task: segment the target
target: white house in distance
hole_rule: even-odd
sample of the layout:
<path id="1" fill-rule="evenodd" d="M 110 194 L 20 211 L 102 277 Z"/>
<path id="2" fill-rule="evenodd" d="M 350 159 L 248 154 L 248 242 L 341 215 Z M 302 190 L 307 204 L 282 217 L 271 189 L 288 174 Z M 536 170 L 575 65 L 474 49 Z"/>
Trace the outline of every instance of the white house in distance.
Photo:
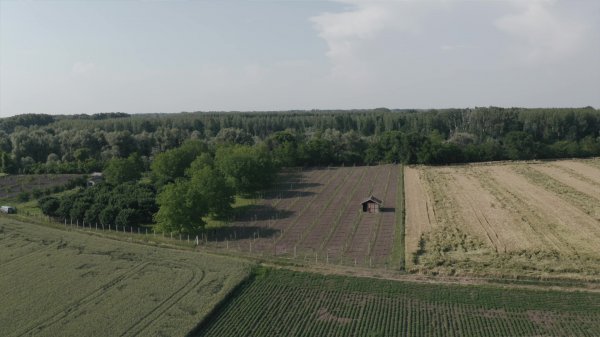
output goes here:
<path id="1" fill-rule="evenodd" d="M 8 214 L 16 213 L 16 208 L 12 206 L 0 206 L 0 212 Z"/>
<path id="2" fill-rule="evenodd" d="M 87 186 L 90 187 L 95 185 L 103 181 L 103 174 L 100 172 L 95 172 L 91 173 L 89 178 L 87 182 Z"/>

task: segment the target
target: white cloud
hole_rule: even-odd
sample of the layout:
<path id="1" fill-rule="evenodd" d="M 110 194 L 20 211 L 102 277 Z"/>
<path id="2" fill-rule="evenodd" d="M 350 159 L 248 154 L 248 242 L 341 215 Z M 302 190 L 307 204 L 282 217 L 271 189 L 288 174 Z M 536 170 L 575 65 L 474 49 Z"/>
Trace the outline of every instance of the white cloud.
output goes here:
<path id="1" fill-rule="evenodd" d="M 75 63 L 74 63 L 72 67 L 72 73 L 79 75 L 87 74 L 93 72 L 96 68 L 96 66 L 94 62 L 85 62 L 79 61 Z"/>
<path id="2" fill-rule="evenodd" d="M 584 24 L 577 20 L 567 18 L 561 14 L 556 1 L 531 0 L 529 1 L 514 1 L 510 2 L 517 12 L 500 18 L 495 21 L 495 25 L 501 30 L 511 35 L 519 42 L 516 46 L 515 51 L 524 56 L 527 61 L 537 62 L 544 60 L 553 61 L 577 53 L 584 42 L 586 30 Z"/>
<path id="3" fill-rule="evenodd" d="M 557 83 L 587 83 L 598 89 L 599 49 L 597 42 L 600 34 L 597 18 L 600 13 L 600 2 L 595 0 L 568 1 L 520 0 L 488 1 L 442 0 L 367 1 L 355 0 L 335 0 L 343 5 L 340 11 L 322 13 L 310 19 L 319 36 L 326 42 L 327 48 L 325 55 L 331 64 L 329 80 L 331 88 L 327 95 L 346 102 L 407 107 L 486 105 L 520 105 L 539 106 L 592 104 L 580 99 L 586 95 L 574 94 Z"/>
<path id="4" fill-rule="evenodd" d="M 339 2 L 349 5 L 347 9 L 338 13 L 325 13 L 312 17 L 311 20 L 318 32 L 319 36 L 325 40 L 328 46 L 327 57 L 333 62 L 333 75 L 339 77 L 350 77 L 356 80 L 366 80 L 369 76 L 369 71 L 361 61 L 361 50 L 365 48 L 369 41 L 377 38 L 380 34 L 390 30 L 411 30 L 411 20 L 405 20 L 398 17 L 399 12 L 397 7 L 402 6 L 406 7 L 409 3 L 395 2 L 391 1 L 385 2 L 374 2 L 355 0 L 339 0 Z"/>

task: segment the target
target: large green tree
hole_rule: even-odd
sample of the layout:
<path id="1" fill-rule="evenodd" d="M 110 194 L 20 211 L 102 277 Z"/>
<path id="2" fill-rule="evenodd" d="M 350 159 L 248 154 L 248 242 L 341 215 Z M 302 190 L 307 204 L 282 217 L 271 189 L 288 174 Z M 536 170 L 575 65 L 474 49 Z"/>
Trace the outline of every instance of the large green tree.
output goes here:
<path id="1" fill-rule="evenodd" d="M 139 154 L 135 153 L 126 158 L 114 158 L 109 161 L 103 173 L 105 181 L 113 185 L 118 185 L 130 181 L 138 180 L 144 170 L 143 162 Z"/>
<path id="2" fill-rule="evenodd" d="M 263 147 L 236 146 L 224 147 L 217 150 L 215 161 L 217 167 L 225 176 L 238 193 L 248 195 L 266 188 L 271 184 L 275 177 L 276 171 L 276 167 L 267 149 Z"/>
<path id="3" fill-rule="evenodd" d="M 193 233 L 203 227 L 205 223 L 203 219 L 208 213 L 208 206 L 200 191 L 190 187 L 189 181 L 185 179 L 177 179 L 175 182 L 167 184 L 157 196 L 157 202 L 160 208 L 153 218 L 157 224 L 157 230 L 164 232 L 184 232 Z"/>
<path id="4" fill-rule="evenodd" d="M 172 182 L 176 179 L 184 176 L 186 169 L 188 169 L 191 164 L 200 154 L 208 152 L 208 146 L 203 142 L 196 140 L 192 140 L 186 142 L 180 147 L 163 152 L 156 156 L 151 166 L 152 173 L 156 182 L 159 186 L 167 183 Z"/>

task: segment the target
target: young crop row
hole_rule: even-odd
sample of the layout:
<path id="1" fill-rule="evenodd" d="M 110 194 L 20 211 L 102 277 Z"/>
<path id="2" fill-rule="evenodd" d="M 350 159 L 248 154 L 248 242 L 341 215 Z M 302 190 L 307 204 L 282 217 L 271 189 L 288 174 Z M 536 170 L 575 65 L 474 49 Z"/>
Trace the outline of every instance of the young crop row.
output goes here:
<path id="1" fill-rule="evenodd" d="M 278 270 L 269 272 L 245 283 L 199 330 L 197 336 L 528 336 L 536 335 L 553 336 L 593 336 L 600 328 L 600 309 L 596 304 L 600 298 L 600 294 L 588 293 L 564 293 L 548 291 L 516 290 L 479 286 L 437 285 L 318 275 Z"/>

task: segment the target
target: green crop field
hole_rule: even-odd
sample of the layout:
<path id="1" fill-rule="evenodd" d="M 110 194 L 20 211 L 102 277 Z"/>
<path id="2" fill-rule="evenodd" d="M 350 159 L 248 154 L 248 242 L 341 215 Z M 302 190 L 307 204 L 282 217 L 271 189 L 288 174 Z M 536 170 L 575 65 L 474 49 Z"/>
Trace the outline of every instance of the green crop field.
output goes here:
<path id="1" fill-rule="evenodd" d="M 600 329 L 600 294 L 595 293 L 508 289 L 477 285 L 438 285 L 310 274 L 279 270 L 264 270 L 235 291 L 235 295 L 223 304 L 206 323 L 197 330 L 195 336 L 597 336 Z"/>
<path id="2" fill-rule="evenodd" d="M 190 331 L 242 280 L 248 276 L 251 264 L 236 259 L 206 255 L 197 252 L 181 251 L 111 240 L 93 235 L 61 230 L 20 222 L 8 216 L 0 216 L 0 336 L 184 336 Z"/>

